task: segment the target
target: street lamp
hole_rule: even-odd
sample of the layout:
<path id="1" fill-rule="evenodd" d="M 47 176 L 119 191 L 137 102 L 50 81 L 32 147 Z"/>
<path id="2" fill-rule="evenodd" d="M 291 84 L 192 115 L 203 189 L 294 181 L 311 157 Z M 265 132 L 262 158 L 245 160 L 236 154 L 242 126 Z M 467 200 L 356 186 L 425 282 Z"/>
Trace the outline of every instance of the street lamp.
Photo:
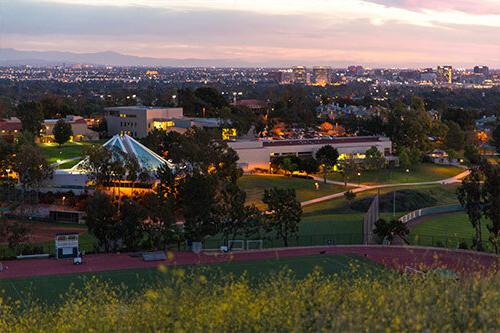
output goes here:
<path id="1" fill-rule="evenodd" d="M 361 185 L 360 179 L 361 173 L 359 172 L 357 173 L 358 179 L 358 184 Z"/>
<path id="2" fill-rule="evenodd" d="M 410 170 L 408 169 L 404 170 L 406 171 L 406 182 L 408 182 L 408 179 Z"/>

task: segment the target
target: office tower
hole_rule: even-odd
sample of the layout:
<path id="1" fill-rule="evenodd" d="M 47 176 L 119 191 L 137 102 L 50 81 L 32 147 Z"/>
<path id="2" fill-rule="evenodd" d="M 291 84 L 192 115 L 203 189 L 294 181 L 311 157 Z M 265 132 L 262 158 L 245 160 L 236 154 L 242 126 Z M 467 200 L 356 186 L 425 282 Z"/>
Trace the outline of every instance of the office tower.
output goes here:
<path id="1" fill-rule="evenodd" d="M 452 80 L 453 70 L 452 66 L 447 65 L 445 66 L 438 66 L 437 69 L 438 79 L 442 82 L 446 82 L 450 84 L 452 83 Z"/>
<path id="2" fill-rule="evenodd" d="M 315 66 L 314 68 L 313 66 L 313 71 L 314 83 L 317 85 L 324 86 L 330 83 L 331 81 L 331 67 L 325 66 Z"/>
<path id="3" fill-rule="evenodd" d="M 292 69 L 294 79 L 294 83 L 297 84 L 307 84 L 307 75 L 306 68 L 303 66 L 294 66 Z"/>

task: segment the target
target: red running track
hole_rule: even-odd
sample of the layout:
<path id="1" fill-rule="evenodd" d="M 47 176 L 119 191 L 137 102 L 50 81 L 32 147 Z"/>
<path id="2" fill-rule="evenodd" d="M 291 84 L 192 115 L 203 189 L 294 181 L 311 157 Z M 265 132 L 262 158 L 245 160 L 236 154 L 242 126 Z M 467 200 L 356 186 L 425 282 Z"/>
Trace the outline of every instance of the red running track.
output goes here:
<path id="1" fill-rule="evenodd" d="M 497 272 L 500 256 L 469 251 L 431 248 L 395 246 L 331 246 L 271 249 L 224 254 L 218 253 L 203 253 L 198 255 L 190 252 L 175 252 L 171 260 L 159 262 L 144 262 L 142 258 L 125 253 L 109 254 L 94 254 L 85 256 L 83 265 L 73 265 L 71 260 L 42 259 L 3 261 L 4 271 L 0 273 L 0 279 L 92 272 L 97 272 L 128 269 L 147 268 L 152 268 L 162 265 L 185 265 L 219 263 L 234 261 L 245 261 L 271 259 L 286 257 L 314 255 L 319 253 L 332 254 L 356 254 L 398 270 L 404 270 L 406 266 L 417 269 L 438 268 L 436 267 L 447 268 L 462 274 L 469 274 L 475 272 Z"/>

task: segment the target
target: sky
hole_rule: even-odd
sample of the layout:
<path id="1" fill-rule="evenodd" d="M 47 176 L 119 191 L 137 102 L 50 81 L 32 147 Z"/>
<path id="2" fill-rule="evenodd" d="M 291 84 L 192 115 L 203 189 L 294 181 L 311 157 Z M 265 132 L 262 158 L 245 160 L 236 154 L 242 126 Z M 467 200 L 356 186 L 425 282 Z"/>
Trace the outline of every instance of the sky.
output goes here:
<path id="1" fill-rule="evenodd" d="M 360 64 L 371 67 L 417 67 L 450 64 L 456 67 L 468 67 L 481 64 L 500 69 L 500 0 L 0 0 L 0 48 L 13 48 L 21 50 L 86 52 L 114 51 L 126 54 L 159 58 L 234 59 L 258 65 L 324 65 L 341 66 L 349 64 Z"/>

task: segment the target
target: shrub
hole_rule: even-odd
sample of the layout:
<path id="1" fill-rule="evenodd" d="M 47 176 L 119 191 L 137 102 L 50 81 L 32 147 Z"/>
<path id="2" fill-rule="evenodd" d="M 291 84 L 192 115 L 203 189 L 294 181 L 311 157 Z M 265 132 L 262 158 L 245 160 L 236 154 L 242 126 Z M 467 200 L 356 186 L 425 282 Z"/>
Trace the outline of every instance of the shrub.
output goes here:
<path id="1" fill-rule="evenodd" d="M 459 243 L 458 247 L 459 249 L 463 249 L 465 250 L 469 249 L 468 244 L 465 242 L 463 241 Z"/>
<path id="2" fill-rule="evenodd" d="M 443 242 L 439 240 L 435 242 L 434 246 L 437 247 L 442 247 L 444 248 L 445 246 Z"/>
<path id="3" fill-rule="evenodd" d="M 285 272 L 265 278 L 254 284 L 247 277 L 233 278 L 229 276 L 216 280 L 209 280 L 204 274 L 188 275 L 182 270 L 172 270 L 155 288 L 134 294 L 128 294 L 121 287 L 111 287 L 92 278 L 82 290 L 74 290 L 63 298 L 65 303 L 51 307 L 46 307 L 34 301 L 12 302 L 0 302 L 0 331 L 5 332 L 192 332 L 302 332 L 310 331 L 339 332 L 444 332 L 478 331 L 493 332 L 498 329 L 498 294 L 500 283 L 499 275 L 451 280 L 438 274 L 416 275 L 385 274 L 381 276 L 348 277 L 336 275 L 324 275 L 317 271 L 300 280 Z"/>
<path id="4" fill-rule="evenodd" d="M 437 203 L 437 199 L 427 193 L 415 190 L 404 189 L 406 190 L 402 190 L 396 191 L 396 211 L 411 211 L 426 207 L 432 206 Z M 392 212 L 393 210 L 394 192 L 390 192 L 379 196 L 380 212 Z M 371 204 L 373 197 L 366 197 L 352 202 L 351 208 L 357 211 L 366 212 Z"/>

